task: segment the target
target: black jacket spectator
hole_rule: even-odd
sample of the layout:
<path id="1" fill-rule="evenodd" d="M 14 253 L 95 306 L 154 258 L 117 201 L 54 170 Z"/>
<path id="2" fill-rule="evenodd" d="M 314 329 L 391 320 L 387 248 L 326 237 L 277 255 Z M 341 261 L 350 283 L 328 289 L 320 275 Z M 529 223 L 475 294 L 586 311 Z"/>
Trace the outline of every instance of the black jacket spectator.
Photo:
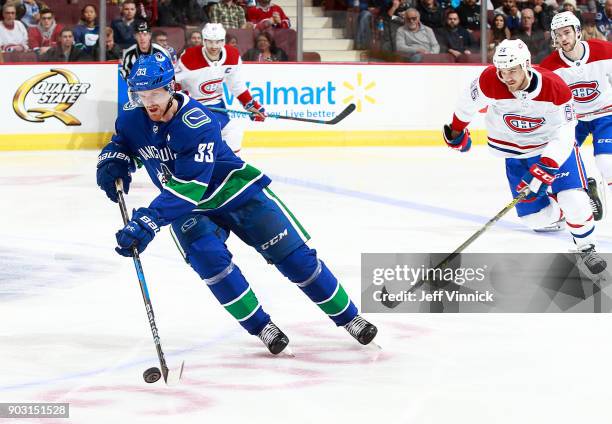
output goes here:
<path id="1" fill-rule="evenodd" d="M 121 13 L 122 17 L 111 22 L 111 27 L 114 33 L 114 42 L 124 49 L 132 45 L 137 41 L 134 39 L 135 27 L 139 21 L 136 18 L 136 5 L 134 0 L 126 0 L 122 6 Z"/>
<path id="2" fill-rule="evenodd" d="M 440 28 L 443 26 L 444 18 L 444 11 L 438 4 L 437 0 L 420 0 L 417 9 L 420 14 L 420 22 L 424 25 L 433 29 Z"/>
<path id="3" fill-rule="evenodd" d="M 480 30 L 480 6 L 476 4 L 476 0 L 463 0 L 459 6 L 456 10 L 459 16 L 461 26 L 470 30 Z"/>
<path id="4" fill-rule="evenodd" d="M 40 56 L 40 62 L 69 62 L 88 61 L 92 58 L 79 48 L 75 46 L 73 32 L 69 29 L 63 29 L 60 34 L 58 44 L 54 47 L 50 48 L 47 52 Z"/>
<path id="5" fill-rule="evenodd" d="M 544 0 L 533 0 L 533 4 L 532 9 L 534 13 L 535 19 L 534 28 L 539 29 L 546 32 L 550 30 L 550 25 L 555 12 L 553 7 L 545 3 Z"/>
<path id="6" fill-rule="evenodd" d="M 440 48 L 440 53 L 448 52 L 457 58 L 463 54 L 470 54 L 477 49 L 470 34 L 467 30 L 459 25 L 459 17 L 456 11 L 450 11 L 447 15 L 446 25 L 437 31 Z"/>
<path id="7" fill-rule="evenodd" d="M 516 38 L 521 39 L 527 45 L 532 56 L 532 63 L 540 63 L 542 59 L 546 57 L 551 51 L 550 43 L 544 32 L 544 31 L 534 28 L 533 25 L 535 21 L 533 11 L 532 9 L 526 8 L 521 11 L 522 18 L 521 19 L 521 26 L 516 34 Z"/>
<path id="8" fill-rule="evenodd" d="M 106 27 L 106 60 L 109 61 L 119 60 L 122 59 L 122 49 L 118 45 L 114 43 L 113 31 L 110 27 Z M 99 54 L 99 44 L 96 44 L 93 49 L 93 55 L 92 53 L 93 60 L 98 60 Z"/>

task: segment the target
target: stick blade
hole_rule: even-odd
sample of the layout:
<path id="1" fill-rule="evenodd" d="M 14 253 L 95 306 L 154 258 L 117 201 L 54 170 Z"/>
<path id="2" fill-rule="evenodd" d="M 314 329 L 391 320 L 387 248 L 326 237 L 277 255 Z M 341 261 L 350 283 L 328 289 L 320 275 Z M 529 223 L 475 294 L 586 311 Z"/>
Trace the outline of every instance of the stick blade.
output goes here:
<path id="1" fill-rule="evenodd" d="M 351 103 L 341 112 L 337 115 L 331 120 L 324 123 L 331 125 L 334 125 L 338 123 L 344 119 L 349 115 L 356 109 L 356 105 L 353 103 Z"/>
<path id="2" fill-rule="evenodd" d="M 182 377 L 184 366 L 184 361 L 182 361 L 179 367 L 172 369 L 173 370 L 168 369 L 166 373 L 164 373 L 164 380 L 166 384 L 166 385 L 171 386 L 177 385 L 180 381 Z"/>

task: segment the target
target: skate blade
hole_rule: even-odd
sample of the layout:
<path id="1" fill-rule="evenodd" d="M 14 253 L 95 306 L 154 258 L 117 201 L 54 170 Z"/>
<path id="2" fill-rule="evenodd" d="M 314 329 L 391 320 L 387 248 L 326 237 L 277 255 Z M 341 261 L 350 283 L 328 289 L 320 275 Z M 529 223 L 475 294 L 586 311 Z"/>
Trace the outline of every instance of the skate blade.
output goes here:
<path id="1" fill-rule="evenodd" d="M 288 345 L 282 352 L 280 352 L 278 356 L 284 356 L 288 357 L 295 358 L 295 355 L 292 350 Z"/>
<path id="2" fill-rule="evenodd" d="M 382 347 L 375 342 L 373 341 L 366 345 L 366 346 L 368 349 L 376 351 L 381 351 L 382 349 Z"/>
<path id="3" fill-rule="evenodd" d="M 181 380 L 184 368 L 184 361 L 182 361 L 180 367 L 170 370 L 169 368 L 167 375 L 164 376 L 164 378 L 166 385 L 171 386 L 177 385 L 180 381 Z"/>

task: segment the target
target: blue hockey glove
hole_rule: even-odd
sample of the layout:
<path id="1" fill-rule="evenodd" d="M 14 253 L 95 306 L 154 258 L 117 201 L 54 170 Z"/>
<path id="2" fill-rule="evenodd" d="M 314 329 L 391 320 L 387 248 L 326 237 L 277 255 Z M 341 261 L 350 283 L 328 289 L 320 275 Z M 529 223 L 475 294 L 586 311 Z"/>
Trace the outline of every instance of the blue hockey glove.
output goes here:
<path id="1" fill-rule="evenodd" d="M 96 176 L 98 185 L 106 194 L 109 199 L 116 203 L 118 201 L 115 184 L 116 179 L 121 178 L 123 182 L 123 187 L 124 193 L 128 194 L 131 178 L 130 168 L 133 166 L 131 158 L 127 155 L 123 153 L 114 151 L 107 151 L 101 153 L 98 159 L 97 172 Z"/>
<path id="2" fill-rule="evenodd" d="M 553 182 L 558 171 L 559 167 L 557 163 L 551 159 L 545 157 L 540 159 L 540 161 L 532 165 L 530 169 L 524 174 L 521 181 L 515 189 L 519 192 L 528 187 L 531 193 L 527 195 L 524 201 L 532 201 L 539 197 L 546 195 L 548 189 Z"/>
<path id="3" fill-rule="evenodd" d="M 266 118 L 268 116 L 264 108 L 260 103 L 255 100 L 252 100 L 245 105 L 244 108 L 252 113 L 249 118 L 253 121 L 263 122 Z"/>
<path id="4" fill-rule="evenodd" d="M 158 217 L 154 211 L 148 208 L 140 208 L 133 212 L 132 218 L 125 227 L 116 233 L 116 238 L 118 245 L 115 249 L 121 256 L 132 257 L 132 247 L 136 247 L 139 253 L 145 250 L 147 246 L 153 239 L 160 228 L 157 223 Z"/>
<path id="5" fill-rule="evenodd" d="M 472 142 L 470 136 L 469 130 L 466 128 L 455 138 L 452 137 L 452 130 L 451 126 L 447 124 L 448 125 L 444 125 L 443 133 L 444 139 L 449 148 L 463 152 L 467 152 L 471 147 Z"/>

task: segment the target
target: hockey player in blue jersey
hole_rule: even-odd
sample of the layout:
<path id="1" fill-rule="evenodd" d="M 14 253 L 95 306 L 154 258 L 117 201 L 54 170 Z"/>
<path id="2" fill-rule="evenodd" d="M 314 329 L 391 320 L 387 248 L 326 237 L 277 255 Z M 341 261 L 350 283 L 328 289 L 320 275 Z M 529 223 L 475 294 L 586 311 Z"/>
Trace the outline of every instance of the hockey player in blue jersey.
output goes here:
<path id="1" fill-rule="evenodd" d="M 141 253 L 162 227 L 167 224 L 185 259 L 204 281 L 218 301 L 250 334 L 259 336 L 272 354 L 279 354 L 288 345 L 289 339 L 270 319 L 227 249 L 225 242 L 231 232 L 256 250 L 299 288 L 328 315 L 337 326 L 343 326 L 361 344 L 369 344 L 377 333 L 376 327 L 362 318 L 342 286 L 327 267 L 305 243 L 310 238 L 295 217 L 268 187 L 270 178 L 235 155 L 222 139 L 219 124 L 207 108 L 185 94 L 174 91 L 174 71 L 170 60 L 163 54 L 140 56 L 127 80 L 130 100 L 116 122 L 116 131 L 110 143 L 102 149 L 97 166 L 97 183 L 112 201 L 117 202 L 115 180 L 121 179 L 127 194 L 136 160 L 140 161 L 161 193 L 147 206 L 135 210 L 129 223 L 116 234 L 118 254 L 129 256 L 134 245 Z"/>

